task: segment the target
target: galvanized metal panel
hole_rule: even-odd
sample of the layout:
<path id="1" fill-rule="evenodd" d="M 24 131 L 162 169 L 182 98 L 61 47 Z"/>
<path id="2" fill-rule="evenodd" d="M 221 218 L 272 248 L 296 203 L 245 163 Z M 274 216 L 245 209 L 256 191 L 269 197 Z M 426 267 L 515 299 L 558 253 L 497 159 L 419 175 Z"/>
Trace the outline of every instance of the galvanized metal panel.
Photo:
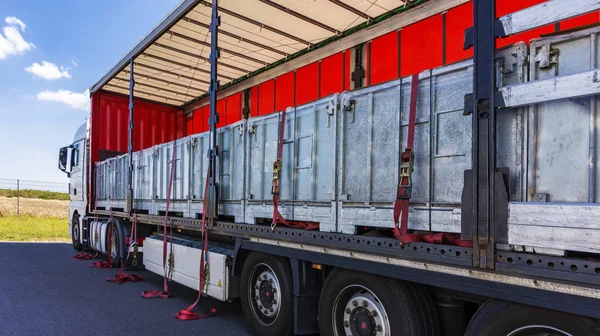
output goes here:
<path id="1" fill-rule="evenodd" d="M 206 177 L 208 169 L 208 161 L 207 157 L 208 149 L 208 132 L 197 134 L 190 136 L 191 156 L 190 182 L 191 188 L 191 201 L 200 201 L 204 199 L 204 192 L 206 181 Z"/>
<path id="2" fill-rule="evenodd" d="M 557 202 L 595 202 L 596 186 L 589 180 L 597 175 L 597 161 L 594 154 L 594 140 L 598 125 L 594 124 L 596 112 L 596 97 L 574 98 L 544 103 L 533 106 L 530 121 L 533 131 L 530 135 L 529 149 L 534 155 L 528 165 L 531 171 L 530 199 Z M 597 67 L 598 44 L 595 37 L 599 30 L 598 27 L 568 34 L 538 39 L 531 43 L 531 53 L 530 76 L 531 80 L 551 79 L 560 76 L 571 75 Z"/>
<path id="3" fill-rule="evenodd" d="M 248 199 L 249 201 L 270 199 L 271 184 L 272 178 L 272 166 L 276 159 L 277 153 L 279 114 L 273 114 L 255 118 L 248 121 L 248 166 L 247 181 Z M 286 174 L 282 174 L 282 180 L 285 179 Z"/>
<path id="4" fill-rule="evenodd" d="M 186 143 L 189 138 L 184 138 L 171 142 L 165 143 L 157 146 L 157 155 L 155 161 L 158 169 L 158 173 L 155 177 L 157 182 L 156 195 L 156 199 L 167 199 L 169 186 L 171 177 L 171 166 L 174 170 L 171 192 L 171 200 L 183 200 L 187 199 L 187 177 L 184 176 L 189 174 L 189 160 L 185 159 L 190 156 L 185 155 L 187 148 Z M 173 150 L 175 150 L 174 163 L 172 165 L 173 156 Z"/>
<path id="5" fill-rule="evenodd" d="M 600 223 L 597 219 L 600 215 L 600 208 L 599 204 L 581 203 L 549 203 L 523 202 L 523 203 L 509 203 L 509 223 L 508 238 L 510 244 L 541 247 L 595 253 L 600 252 Z"/>
<path id="6" fill-rule="evenodd" d="M 244 197 L 244 176 L 245 136 L 245 128 L 246 126 L 244 121 L 240 121 L 233 124 L 219 128 L 217 134 L 221 160 L 218 166 L 220 182 L 220 199 L 230 201 L 234 200 L 241 201 Z"/>

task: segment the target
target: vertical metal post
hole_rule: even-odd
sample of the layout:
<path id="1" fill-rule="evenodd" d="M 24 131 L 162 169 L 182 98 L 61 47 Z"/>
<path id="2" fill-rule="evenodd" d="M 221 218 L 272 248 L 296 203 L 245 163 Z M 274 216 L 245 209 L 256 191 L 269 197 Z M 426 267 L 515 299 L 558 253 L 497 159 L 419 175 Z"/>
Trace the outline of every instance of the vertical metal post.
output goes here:
<path id="1" fill-rule="evenodd" d="M 207 205 L 206 207 L 208 222 L 208 229 L 212 228 L 217 215 L 218 195 L 217 165 L 218 152 L 216 126 L 218 122 L 218 117 L 216 110 L 217 93 L 219 89 L 219 82 L 217 78 L 217 62 L 220 55 L 218 47 L 218 28 L 220 25 L 220 18 L 218 15 L 218 0 L 212 0 L 212 11 L 210 28 L 211 36 L 211 50 L 209 59 L 211 72 L 210 77 L 210 85 L 209 89 L 210 95 L 209 139 L 209 183 L 208 194 L 206 198 Z"/>
<path id="2" fill-rule="evenodd" d="M 20 182 L 18 178 L 17 180 L 17 215 L 21 214 L 20 213 Z"/>
<path id="3" fill-rule="evenodd" d="M 595 203 L 597 198 L 596 175 L 597 170 L 596 157 L 597 125 L 597 96 L 592 96 L 590 99 L 589 133 L 589 160 L 588 183 L 588 203 Z M 597 66 L 597 36 L 592 33 L 590 44 L 591 42 L 590 68 L 594 70 Z"/>
<path id="4" fill-rule="evenodd" d="M 130 215 L 132 213 L 133 205 L 133 156 L 132 156 L 134 147 L 133 144 L 133 137 L 134 123 L 133 119 L 134 103 L 134 88 L 135 84 L 134 75 L 134 61 L 132 57 L 130 60 L 130 74 L 129 97 L 129 116 L 128 139 L 128 184 L 126 205 L 127 211 Z"/>
<path id="5" fill-rule="evenodd" d="M 495 0 L 474 0 L 474 71 L 472 128 L 473 126 L 473 153 L 472 157 L 473 181 L 473 256 L 473 265 L 482 268 L 494 268 L 494 220 L 495 216 L 494 181 L 496 162 L 495 148 L 496 144 L 495 131 L 496 127 L 494 95 L 495 91 L 495 67 L 494 63 L 495 53 Z"/>

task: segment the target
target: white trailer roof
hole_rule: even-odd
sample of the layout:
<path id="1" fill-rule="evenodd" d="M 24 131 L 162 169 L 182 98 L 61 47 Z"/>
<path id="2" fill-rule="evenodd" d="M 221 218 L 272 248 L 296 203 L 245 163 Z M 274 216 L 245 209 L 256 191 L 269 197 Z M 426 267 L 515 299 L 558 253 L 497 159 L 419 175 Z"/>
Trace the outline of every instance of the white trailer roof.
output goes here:
<path id="1" fill-rule="evenodd" d="M 350 33 L 353 29 L 366 23 L 381 20 L 383 15 L 399 11 L 407 6 L 407 0 L 219 0 L 219 13 L 222 22 L 219 31 L 219 47 L 222 53 L 218 65 L 218 78 L 222 85 L 245 78 L 257 71 L 273 65 L 274 63 L 290 59 L 295 53 L 313 49 L 319 44 L 341 35 Z M 92 93 L 102 90 L 129 95 L 129 59 L 134 58 L 135 97 L 171 105 L 181 106 L 194 99 L 207 93 L 210 79 L 210 66 L 208 60 L 210 52 L 210 35 L 211 5 L 210 0 L 185 0 L 91 88 Z M 427 0 L 421 0 L 414 3 L 420 3 Z"/>

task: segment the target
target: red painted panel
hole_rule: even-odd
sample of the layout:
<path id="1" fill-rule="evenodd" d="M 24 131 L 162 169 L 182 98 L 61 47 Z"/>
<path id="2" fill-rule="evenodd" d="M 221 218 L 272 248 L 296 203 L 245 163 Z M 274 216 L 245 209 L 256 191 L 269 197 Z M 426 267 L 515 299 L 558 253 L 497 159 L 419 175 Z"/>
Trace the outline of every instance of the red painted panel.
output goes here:
<path id="1" fill-rule="evenodd" d="M 319 97 L 324 97 L 334 93 L 342 92 L 344 90 L 343 75 L 343 59 L 344 55 L 342 53 L 338 53 L 325 58 L 321 61 L 320 82 L 320 90 Z M 297 95 L 297 101 L 300 99 Z M 297 81 L 298 83 L 298 76 Z"/>
<path id="2" fill-rule="evenodd" d="M 135 150 L 143 148 L 147 148 L 147 142 L 144 140 L 147 135 L 147 114 L 145 109 L 141 108 L 136 108 L 134 112 L 134 128 L 134 141 L 133 145 Z"/>
<path id="3" fill-rule="evenodd" d="M 274 96 L 275 84 L 274 80 L 269 80 L 259 85 L 259 104 L 258 109 L 259 115 L 264 115 L 269 114 L 274 112 L 275 108 Z"/>
<path id="4" fill-rule="evenodd" d="M 496 17 L 500 17 L 509 14 L 513 13 L 520 10 L 546 1 L 547 0 L 496 0 Z"/>
<path id="5" fill-rule="evenodd" d="M 185 123 L 186 127 L 186 136 L 194 134 L 193 133 L 193 117 L 186 117 Z"/>
<path id="6" fill-rule="evenodd" d="M 275 110 L 280 111 L 284 109 L 295 105 L 294 98 L 294 92 L 295 82 L 294 84 L 295 72 L 290 72 L 276 78 L 275 101 L 276 99 Z"/>
<path id="7" fill-rule="evenodd" d="M 149 127 L 150 130 L 149 135 L 149 146 L 160 143 L 160 132 L 159 132 L 161 125 L 158 123 L 160 122 L 158 118 L 159 117 L 159 113 L 154 110 L 150 109 L 148 110 L 150 126 Z"/>
<path id="8" fill-rule="evenodd" d="M 158 122 L 161 126 L 159 130 L 159 143 L 164 143 L 169 141 L 167 134 L 168 123 L 167 116 L 167 115 L 163 113 L 159 113 L 161 114 L 158 114 Z"/>
<path id="9" fill-rule="evenodd" d="M 250 89 L 250 103 L 249 101 L 250 107 L 250 117 L 254 117 L 259 115 L 259 86 L 255 86 Z"/>
<path id="10" fill-rule="evenodd" d="M 371 85 L 375 85 L 384 82 L 398 78 L 398 31 L 392 32 L 376 38 L 371 43 Z"/>
<path id="11" fill-rule="evenodd" d="M 199 109 L 194 110 L 192 119 L 193 121 L 193 134 L 201 133 L 202 132 L 203 114 L 203 108 L 199 108 Z"/>
<path id="12" fill-rule="evenodd" d="M 371 85 L 371 66 L 372 68 L 371 59 L 371 47 L 372 43 L 368 42 L 364 47 L 365 59 L 365 73 L 366 85 L 369 86 Z"/>
<path id="13" fill-rule="evenodd" d="M 433 68 L 442 65 L 442 15 L 436 15 L 408 26 L 402 29 L 401 34 L 401 75 L 406 76 L 419 73 L 424 70 Z"/>
<path id="14" fill-rule="evenodd" d="M 209 131 L 209 127 L 208 122 L 210 115 L 210 104 L 206 105 L 202 108 L 202 113 L 201 128 L 201 132 Z"/>
<path id="15" fill-rule="evenodd" d="M 127 152 L 128 143 L 129 99 L 125 97 L 103 93 L 94 93 L 92 100 L 92 147 L 91 154 L 94 161 L 99 160 L 99 150 L 117 151 L 123 153 Z M 135 152 L 160 143 L 183 137 L 185 132 L 185 118 L 182 110 L 142 101 L 135 100 L 134 119 L 133 144 Z"/>
<path id="16" fill-rule="evenodd" d="M 96 162 L 98 159 L 98 150 L 99 146 L 98 144 L 99 138 L 100 120 L 100 116 L 98 111 L 100 110 L 100 97 L 97 93 L 91 96 L 91 133 L 90 137 L 91 143 L 91 158 L 92 162 Z M 93 199 L 92 197 L 88 199 Z M 90 194 L 91 196 L 91 189 Z"/>
<path id="17" fill-rule="evenodd" d="M 464 30 L 473 26 L 473 2 L 469 2 L 451 9 L 447 12 L 446 17 L 446 64 L 449 64 L 473 57 L 473 47 L 467 50 L 463 50 L 464 40 Z"/>
<path id="18" fill-rule="evenodd" d="M 119 137 L 118 142 L 118 151 L 123 152 L 128 152 L 128 141 L 129 143 L 128 135 L 129 109 L 128 105 L 124 111 L 119 111 L 119 115 L 118 122 L 119 123 L 118 128 L 119 130 L 125 129 L 125 132 L 118 132 Z"/>
<path id="19" fill-rule="evenodd" d="M 319 65 L 318 61 L 310 64 L 296 70 L 296 105 L 300 105 L 319 99 Z"/>
<path id="20" fill-rule="evenodd" d="M 344 89 L 346 90 L 350 90 L 351 86 L 351 69 L 353 65 L 349 64 L 351 63 L 351 57 L 352 49 L 349 49 L 345 51 L 345 65 L 344 63 L 345 70 L 344 68 L 345 74 L 345 85 Z"/>
<path id="21" fill-rule="evenodd" d="M 521 41 L 528 43 L 532 39 L 539 37 L 540 35 L 554 32 L 554 25 L 548 25 L 533 30 L 510 36 L 496 41 L 496 47 L 499 48 Z M 547 0 L 496 0 L 496 16 L 498 17 L 506 15 L 537 4 L 545 2 Z"/>
<path id="22" fill-rule="evenodd" d="M 175 139 L 178 139 L 186 136 L 186 119 L 185 114 L 182 113 L 178 114 L 172 114 L 175 115 Z"/>
<path id="23" fill-rule="evenodd" d="M 98 123 L 96 149 L 105 148 L 111 147 L 106 142 L 109 138 L 105 136 L 101 136 L 102 132 L 108 129 L 108 114 L 106 110 L 105 102 L 101 94 L 95 94 L 98 101 L 97 106 L 97 110 L 93 112 L 95 112 L 97 116 Z M 99 111 L 103 111 L 102 113 Z"/>
<path id="24" fill-rule="evenodd" d="M 227 97 L 227 111 L 226 115 L 227 117 L 224 125 L 232 124 L 242 119 L 242 94 L 243 93 L 239 92 L 234 94 Z"/>
<path id="25" fill-rule="evenodd" d="M 221 98 L 223 99 L 218 100 L 216 105 L 217 109 L 216 112 L 219 116 L 217 126 L 218 127 L 224 126 L 227 119 L 227 102 L 225 98 Z M 210 111 L 208 110 L 209 111 L 209 115 L 210 115 Z"/>
<path id="26" fill-rule="evenodd" d="M 600 12 L 594 12 L 584 15 L 580 16 L 563 21 L 560 22 L 560 30 L 562 31 L 597 23 L 600 21 Z"/>

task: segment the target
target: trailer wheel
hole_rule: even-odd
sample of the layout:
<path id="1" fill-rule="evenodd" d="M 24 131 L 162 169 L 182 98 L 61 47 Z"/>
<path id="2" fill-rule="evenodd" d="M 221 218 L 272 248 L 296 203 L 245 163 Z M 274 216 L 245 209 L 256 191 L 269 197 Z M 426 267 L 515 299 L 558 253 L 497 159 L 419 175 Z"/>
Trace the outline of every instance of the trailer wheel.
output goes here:
<path id="1" fill-rule="evenodd" d="M 113 231 L 112 233 L 110 251 L 113 262 L 113 267 L 120 267 L 121 263 L 121 256 L 123 256 L 123 250 L 124 244 L 123 237 L 124 237 L 121 225 L 117 220 L 113 219 L 114 223 Z M 110 230 L 107 227 L 107 236 Z M 108 238 L 105 243 L 108 244 Z M 110 228 L 110 220 L 108 224 Z M 107 247 L 107 252 L 110 249 Z"/>
<path id="2" fill-rule="evenodd" d="M 246 320 L 252 325 L 257 334 L 269 336 L 292 335 L 293 317 L 292 290 L 292 282 L 290 266 L 284 258 L 258 253 L 252 253 L 245 259 L 241 275 L 241 302 Z"/>
<path id="3" fill-rule="evenodd" d="M 74 249 L 79 251 L 83 250 L 83 246 L 81 242 L 81 233 L 79 219 L 79 215 L 74 213 L 71 223 L 72 226 L 71 229 L 72 244 L 74 248 Z"/>
<path id="4" fill-rule="evenodd" d="M 472 336 L 477 335 L 500 336 L 535 336 L 539 335 L 560 336 L 600 336 L 600 326 L 594 321 L 585 317 L 560 312 L 546 309 L 529 306 L 498 300 L 490 300 L 483 305 L 476 313 L 469 324 L 465 336 Z"/>
<path id="5" fill-rule="evenodd" d="M 425 289 L 412 284 L 352 271 L 336 269 L 328 277 L 322 289 L 319 306 L 319 324 L 322 336 L 371 335 L 384 336 L 403 335 L 407 336 L 440 335 L 439 320 L 430 296 Z"/>

